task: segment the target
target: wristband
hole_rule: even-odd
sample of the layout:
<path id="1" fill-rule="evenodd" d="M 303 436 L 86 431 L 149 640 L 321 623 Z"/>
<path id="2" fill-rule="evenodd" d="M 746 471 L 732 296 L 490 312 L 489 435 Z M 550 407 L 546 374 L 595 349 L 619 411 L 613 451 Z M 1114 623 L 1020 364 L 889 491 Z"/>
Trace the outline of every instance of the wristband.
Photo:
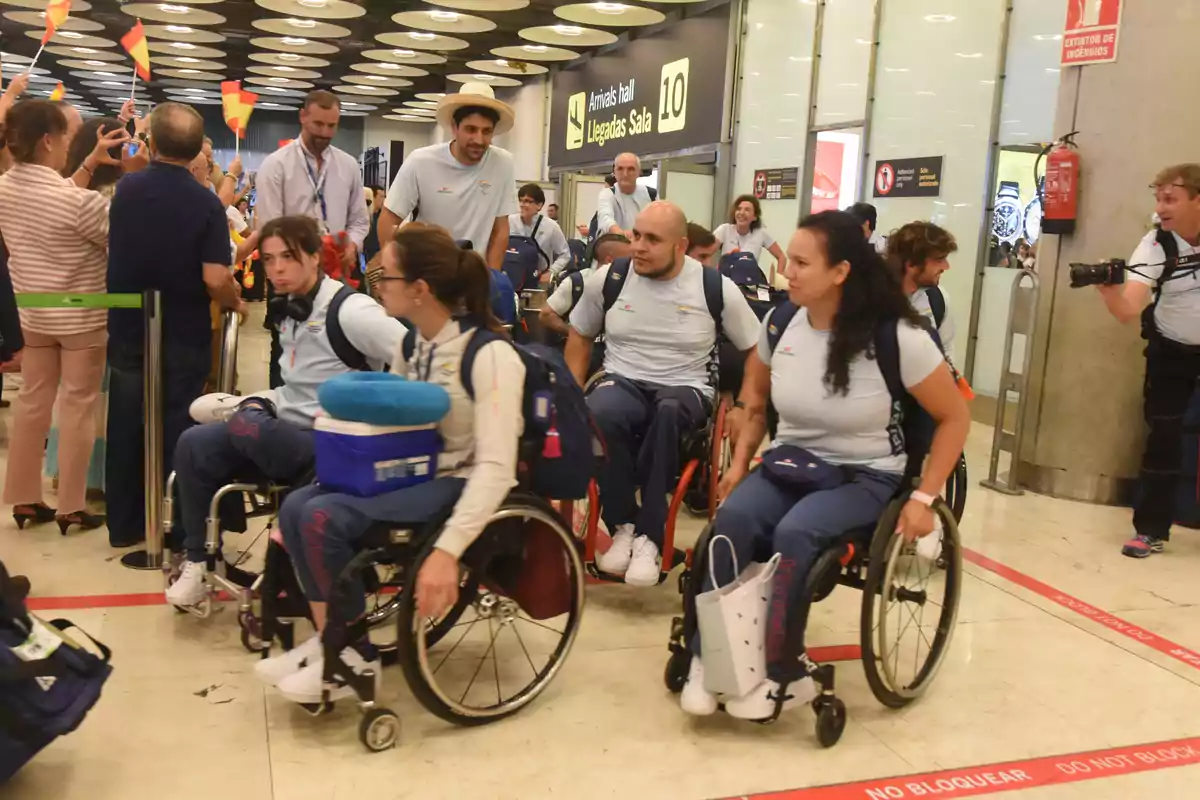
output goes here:
<path id="1" fill-rule="evenodd" d="M 921 503 L 927 507 L 932 507 L 936 499 L 935 497 L 920 491 L 913 491 L 908 499 Z"/>

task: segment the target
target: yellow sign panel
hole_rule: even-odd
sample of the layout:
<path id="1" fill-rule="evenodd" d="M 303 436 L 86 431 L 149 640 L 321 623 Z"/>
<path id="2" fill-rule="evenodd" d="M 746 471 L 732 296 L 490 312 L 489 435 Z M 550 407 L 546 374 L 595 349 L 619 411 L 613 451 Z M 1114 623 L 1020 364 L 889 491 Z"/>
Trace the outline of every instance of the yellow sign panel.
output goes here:
<path id="1" fill-rule="evenodd" d="M 685 58 L 664 65 L 661 71 L 658 122 L 658 132 L 663 133 L 682 131 L 686 128 L 688 84 L 690 59 Z"/>
<path id="2" fill-rule="evenodd" d="M 571 96 L 568 101 L 568 116 L 566 138 L 566 150 L 580 149 L 584 143 L 584 135 L 587 104 L 587 92 L 581 92 Z"/>

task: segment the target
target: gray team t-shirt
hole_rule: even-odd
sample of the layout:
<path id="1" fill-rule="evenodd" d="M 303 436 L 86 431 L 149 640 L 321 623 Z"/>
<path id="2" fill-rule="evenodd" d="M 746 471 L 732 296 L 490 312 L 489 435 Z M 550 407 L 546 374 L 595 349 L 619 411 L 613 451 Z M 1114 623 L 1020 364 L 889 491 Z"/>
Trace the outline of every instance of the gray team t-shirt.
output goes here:
<path id="1" fill-rule="evenodd" d="M 713 391 L 709 383 L 708 365 L 716 339 L 716 326 L 709 311 L 703 288 L 703 265 L 686 256 L 681 272 L 670 281 L 653 280 L 638 275 L 631 266 L 618 299 L 606 315 L 603 306 L 603 286 L 609 275 L 610 267 L 600 268 L 586 280 L 583 297 L 570 315 L 570 325 L 590 340 L 603 330 L 606 336 L 605 370 L 630 379 L 668 386 L 690 386 L 711 398 Z M 722 326 L 725 334 L 739 351 L 750 350 L 757 340 L 759 323 L 739 288 L 727 278 L 722 278 L 724 304 Z"/>
<path id="2" fill-rule="evenodd" d="M 771 371 L 771 398 L 781 418 L 775 443 L 799 446 L 832 463 L 865 467 L 889 473 L 904 473 L 906 454 L 894 451 L 888 431 L 893 403 L 878 363 L 861 354 L 851 363 L 848 395 L 833 394 L 824 383 L 831 332 L 812 329 L 804 309 L 799 309 L 781 337 L 772 356 L 766 337 L 771 315 L 764 320 L 757 353 Z M 925 330 L 902 323 L 897 328 L 902 383 L 908 388 L 918 385 L 945 362 L 942 353 Z"/>
<path id="3" fill-rule="evenodd" d="M 607 233 L 614 224 L 624 231 L 632 230 L 637 214 L 651 202 L 649 191 L 645 186 L 638 185 L 632 194 L 624 194 L 619 187 L 605 188 L 599 194 L 597 204 L 597 221 L 599 234 Z"/>
<path id="4" fill-rule="evenodd" d="M 486 251 L 495 219 L 518 212 L 512 154 L 498 147 L 489 147 L 480 163 L 472 166 L 464 166 L 451 154 L 449 143 L 441 143 L 418 149 L 405 159 L 387 195 L 385 206 L 403 220 L 417 209 L 416 221 L 435 224 L 447 229 L 456 240 L 470 240 L 475 250 L 481 253 Z"/>
<path id="5" fill-rule="evenodd" d="M 724 223 L 716 228 L 713 233 L 717 240 L 721 242 L 721 253 L 726 254 L 736 252 L 748 252 L 758 261 L 762 250 L 771 246 L 777 242 L 773 238 L 762 225 L 743 236 L 739 234 L 735 225 Z"/>
<path id="6" fill-rule="evenodd" d="M 1183 269 L 1175 272 L 1169 280 L 1162 285 L 1162 294 L 1155 311 L 1155 321 L 1159 331 L 1166 338 L 1188 345 L 1200 345 L 1200 273 Z M 1145 284 L 1153 288 L 1163 274 L 1166 255 L 1157 241 L 1155 230 L 1145 236 L 1127 262 L 1136 267 L 1138 272 L 1128 272 L 1129 280 Z M 1194 247 L 1174 233 L 1180 258 L 1200 253 L 1200 246 Z"/>

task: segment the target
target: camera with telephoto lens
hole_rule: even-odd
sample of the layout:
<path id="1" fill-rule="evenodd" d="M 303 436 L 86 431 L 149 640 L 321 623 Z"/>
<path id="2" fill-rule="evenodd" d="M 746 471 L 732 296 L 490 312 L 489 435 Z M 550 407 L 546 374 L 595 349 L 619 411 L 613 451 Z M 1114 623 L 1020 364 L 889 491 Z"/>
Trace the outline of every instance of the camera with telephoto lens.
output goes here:
<path id="1" fill-rule="evenodd" d="M 1127 267 L 1124 259 L 1111 259 L 1106 261 L 1094 264 L 1078 263 L 1071 263 L 1069 267 L 1070 283 L 1071 288 L 1077 288 L 1095 285 L 1102 285 L 1107 286 L 1124 284 Z"/>

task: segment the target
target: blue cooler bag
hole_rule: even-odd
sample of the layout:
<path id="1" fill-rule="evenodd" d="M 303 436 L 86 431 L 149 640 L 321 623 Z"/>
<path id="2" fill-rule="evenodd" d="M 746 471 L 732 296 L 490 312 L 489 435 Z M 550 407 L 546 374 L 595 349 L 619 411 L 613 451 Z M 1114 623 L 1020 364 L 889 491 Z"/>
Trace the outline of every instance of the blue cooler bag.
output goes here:
<path id="1" fill-rule="evenodd" d="M 317 479 L 323 490 L 363 497 L 369 497 L 429 481 L 436 475 L 438 455 L 443 447 L 435 424 L 415 426 L 386 426 L 318 417 L 314 426 L 314 442 Z"/>

